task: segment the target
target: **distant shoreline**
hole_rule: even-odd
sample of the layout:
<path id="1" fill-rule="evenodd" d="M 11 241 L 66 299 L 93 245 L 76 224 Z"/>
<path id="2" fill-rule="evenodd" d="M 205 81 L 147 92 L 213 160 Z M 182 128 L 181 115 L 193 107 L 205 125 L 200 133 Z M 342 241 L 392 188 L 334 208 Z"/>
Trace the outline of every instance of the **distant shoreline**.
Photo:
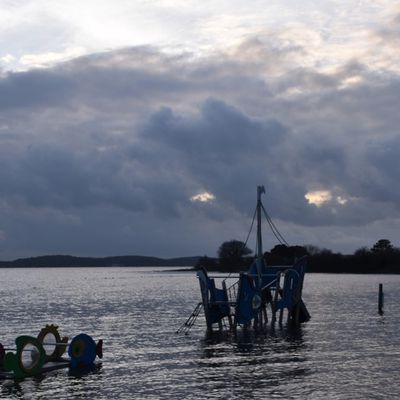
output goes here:
<path id="1" fill-rule="evenodd" d="M 162 258 L 145 256 L 123 256 L 101 257 L 78 257 L 66 255 L 49 255 L 36 257 L 24 258 L 11 261 L 0 261 L 0 268 L 58 268 L 91 267 L 109 267 L 107 268 L 119 267 L 192 267 L 196 264 L 200 257 L 196 256 L 190 257 L 186 257 L 170 258 L 166 259 Z"/>
<path id="2" fill-rule="evenodd" d="M 11 261 L 0 261 L 0 268 L 108 268 L 129 267 L 133 268 L 138 267 L 167 267 L 171 268 L 182 267 L 186 267 L 188 271 L 193 270 L 201 258 L 200 256 L 169 258 L 162 258 L 147 256 L 140 256 L 136 255 L 130 256 L 90 257 L 79 257 L 67 255 L 48 255 L 36 257 L 24 258 Z M 381 275 L 400 274 L 400 267 L 396 264 L 389 264 L 378 262 L 380 260 L 358 260 L 353 256 L 342 256 L 327 254 L 310 256 L 306 269 L 307 274 L 311 273 L 342 274 L 373 274 Z M 228 273 L 237 273 L 241 271 L 236 269 L 232 270 L 228 270 L 221 268 L 214 264 L 206 267 L 209 272 Z M 275 260 L 275 262 L 270 261 L 267 265 L 286 265 L 290 267 L 290 263 L 280 262 L 284 260 Z M 246 270 L 249 266 L 243 265 L 242 271 Z"/>

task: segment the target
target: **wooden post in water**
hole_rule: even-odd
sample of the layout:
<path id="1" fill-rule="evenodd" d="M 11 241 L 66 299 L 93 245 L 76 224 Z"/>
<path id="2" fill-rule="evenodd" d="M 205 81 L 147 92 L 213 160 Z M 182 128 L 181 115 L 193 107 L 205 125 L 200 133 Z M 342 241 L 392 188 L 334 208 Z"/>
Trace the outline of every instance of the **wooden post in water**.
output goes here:
<path id="1" fill-rule="evenodd" d="M 379 285 L 378 308 L 378 311 L 381 316 L 384 312 L 383 310 L 384 304 L 384 300 L 383 285 L 381 282 Z"/>
<path id="2" fill-rule="evenodd" d="M 229 310 L 228 319 L 229 323 L 229 327 L 232 332 L 233 329 L 233 324 L 231 312 Z M 222 287 L 225 293 L 229 293 L 227 291 L 226 283 L 224 279 L 222 282 Z M 229 298 L 228 296 L 228 300 L 229 302 Z"/>
<path id="3" fill-rule="evenodd" d="M 276 279 L 276 284 L 274 296 L 272 301 L 271 302 L 272 317 L 271 324 L 274 325 L 276 321 L 276 314 L 277 308 L 276 306 L 278 301 L 278 297 L 280 289 L 280 272 L 277 272 Z"/>

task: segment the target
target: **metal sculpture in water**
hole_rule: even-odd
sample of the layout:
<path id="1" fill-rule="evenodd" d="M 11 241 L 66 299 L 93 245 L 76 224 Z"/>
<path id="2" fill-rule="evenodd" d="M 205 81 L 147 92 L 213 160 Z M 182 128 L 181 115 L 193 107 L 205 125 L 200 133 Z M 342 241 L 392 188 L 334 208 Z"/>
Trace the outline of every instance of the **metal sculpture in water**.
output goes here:
<path id="1" fill-rule="evenodd" d="M 257 217 L 257 250 L 255 259 L 247 271 L 241 272 L 235 282 L 228 286 L 227 282 L 232 279 L 232 275 L 210 277 L 204 268 L 197 272 L 199 281 L 202 301 L 198 304 L 192 314 L 178 331 L 187 333 L 194 323 L 203 307 L 207 329 L 211 332 L 216 324 L 221 331 L 227 325 L 233 332 L 240 326 L 247 328 L 252 325 L 257 329 L 264 327 L 269 322 L 267 309 L 270 308 L 271 318 L 271 324 L 276 323 L 278 311 L 279 313 L 278 321 L 282 324 L 284 310 L 287 310 L 287 321 L 296 325 L 309 320 L 310 315 L 302 299 L 302 293 L 306 264 L 306 257 L 301 258 L 291 267 L 279 267 L 267 266 L 263 256 L 262 243 L 262 213 L 263 211 L 272 229 L 282 238 L 266 212 L 261 201 L 261 195 L 266 192 L 263 186 L 257 186 L 257 203 L 255 216 Z M 216 278 L 222 278 L 220 289 L 216 285 Z"/>

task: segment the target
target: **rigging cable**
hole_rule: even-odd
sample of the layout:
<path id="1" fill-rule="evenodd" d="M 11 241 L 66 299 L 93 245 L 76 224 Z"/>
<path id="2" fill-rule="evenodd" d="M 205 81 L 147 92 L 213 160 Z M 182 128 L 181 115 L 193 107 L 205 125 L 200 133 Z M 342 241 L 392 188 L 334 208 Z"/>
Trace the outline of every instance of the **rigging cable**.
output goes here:
<path id="1" fill-rule="evenodd" d="M 243 248 L 245 248 L 249 239 L 250 235 L 252 231 L 256 215 L 257 209 L 257 208 L 256 206 L 254 213 L 252 221 L 249 232 L 248 233 L 247 237 L 244 243 Z"/>
<path id="2" fill-rule="evenodd" d="M 275 225 L 267 212 L 264 207 L 262 203 L 261 202 L 261 207 L 263 211 L 265 217 L 269 225 L 272 232 L 279 243 L 283 245 L 289 246 L 288 242 L 285 239 L 279 231 Z M 257 208 L 256 206 L 253 216 L 252 222 L 246 239 L 243 245 L 242 249 L 244 249 L 246 246 L 252 231 L 254 224 L 255 219 L 257 212 Z M 232 273 L 233 272 L 230 272 L 227 278 L 224 279 L 224 281 L 230 277 Z"/>
<path id="3" fill-rule="evenodd" d="M 285 244 L 283 245 L 289 246 L 288 242 L 285 239 L 281 234 L 275 225 L 270 217 L 262 204 L 261 203 L 261 207 L 263 211 L 271 230 L 276 238 L 280 243 L 281 244 Z"/>

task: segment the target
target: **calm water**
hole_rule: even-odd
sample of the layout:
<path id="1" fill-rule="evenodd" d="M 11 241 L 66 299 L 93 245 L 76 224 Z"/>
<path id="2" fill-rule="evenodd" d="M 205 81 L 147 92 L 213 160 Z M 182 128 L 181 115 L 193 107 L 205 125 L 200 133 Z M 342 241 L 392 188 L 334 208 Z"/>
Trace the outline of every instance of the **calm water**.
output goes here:
<path id="1" fill-rule="evenodd" d="M 37 399 L 186 399 L 214 398 L 219 399 L 259 399 L 264 398 L 297 399 L 400 399 L 398 380 L 400 373 L 400 276 L 306 275 L 304 299 L 313 318 L 296 332 L 277 328 L 257 336 L 239 334 L 237 338 L 205 337 L 204 321 L 200 318 L 188 336 L 174 334 L 176 330 L 189 314 L 200 299 L 197 280 L 191 272 L 167 272 L 161 269 L 137 268 L 83 269 L 0 269 L 0 291 L 2 302 L 2 324 L 0 330 L 0 341 L 6 346 L 11 346 L 18 335 L 26 334 L 35 336 L 46 323 L 59 324 L 61 335 L 73 336 L 82 332 L 104 339 L 104 356 L 102 366 L 98 371 L 79 377 L 68 375 L 68 370 L 60 370 L 39 378 L 30 378 L 18 383 L 7 380 L 0 381 L 0 398 Z M 385 315 L 380 317 L 377 312 L 377 294 L 380 281 L 384 284 L 385 298 Z"/>

